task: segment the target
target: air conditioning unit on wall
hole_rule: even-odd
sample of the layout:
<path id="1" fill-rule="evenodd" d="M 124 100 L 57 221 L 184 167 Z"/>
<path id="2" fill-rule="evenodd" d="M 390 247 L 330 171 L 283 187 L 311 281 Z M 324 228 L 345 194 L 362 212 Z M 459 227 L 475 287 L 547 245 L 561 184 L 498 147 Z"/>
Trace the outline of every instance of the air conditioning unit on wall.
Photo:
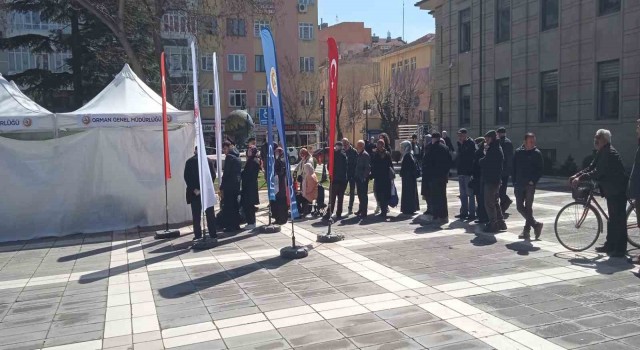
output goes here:
<path id="1" fill-rule="evenodd" d="M 302 4 L 298 4 L 298 12 L 301 13 L 307 13 L 308 7 L 308 5 L 306 4 L 300 3 Z"/>

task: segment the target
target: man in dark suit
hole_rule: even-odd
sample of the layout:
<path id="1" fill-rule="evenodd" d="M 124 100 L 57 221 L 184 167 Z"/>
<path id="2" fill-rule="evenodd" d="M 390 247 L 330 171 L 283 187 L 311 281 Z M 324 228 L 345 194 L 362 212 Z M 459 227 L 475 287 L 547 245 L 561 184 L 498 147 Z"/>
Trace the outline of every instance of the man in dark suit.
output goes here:
<path id="1" fill-rule="evenodd" d="M 368 186 L 371 167 L 371 163 L 369 154 L 365 149 L 365 143 L 363 140 L 359 140 L 356 145 L 357 151 L 357 155 L 354 176 L 356 182 L 359 205 L 359 209 L 355 214 L 363 218 L 367 218 L 368 194 Z"/>
<path id="2" fill-rule="evenodd" d="M 336 215 L 336 219 L 339 220 L 342 218 L 343 203 L 343 199 L 347 184 L 347 157 L 343 149 L 343 145 L 340 141 L 334 144 L 334 157 L 333 174 L 330 174 L 331 183 L 330 204 L 324 218 L 326 220 L 330 219 L 337 201 Z"/>
<path id="3" fill-rule="evenodd" d="M 185 164 L 184 179 L 187 187 L 186 192 L 186 202 L 191 205 L 193 224 L 194 236 L 193 240 L 197 240 L 202 238 L 201 219 L 202 206 L 200 194 L 199 168 L 198 163 L 197 149 L 196 147 L 195 155 L 187 160 Z M 215 220 L 214 207 L 209 207 L 205 211 L 208 229 L 210 238 L 217 241 L 216 225 Z M 212 181 L 215 181 L 216 175 L 213 169 L 212 161 L 208 160 L 209 171 L 210 171 L 212 177 Z"/>
<path id="4" fill-rule="evenodd" d="M 482 175 L 484 199 L 485 208 L 490 222 L 485 226 L 484 231 L 491 233 L 496 233 L 507 228 L 499 203 L 499 192 L 504 163 L 504 155 L 498 139 L 496 131 L 491 130 L 485 134 L 485 156 L 479 160 Z"/>
<path id="5" fill-rule="evenodd" d="M 506 128 L 502 127 L 497 129 L 500 145 L 502 149 L 504 158 L 503 165 L 503 170 L 501 176 L 501 182 L 499 190 L 499 194 L 500 208 L 503 214 L 505 213 L 513 202 L 507 193 L 508 181 L 513 169 L 513 165 L 514 149 L 512 141 L 506 136 Z"/>
<path id="6" fill-rule="evenodd" d="M 349 202 L 347 214 L 351 214 L 353 212 L 353 208 L 356 190 L 356 180 L 354 175 L 356 166 L 357 158 L 358 155 L 356 151 L 352 146 L 347 138 L 343 138 L 342 142 L 344 151 L 347 158 L 347 180 L 349 188 Z"/>
<path id="7" fill-rule="evenodd" d="M 226 232 L 233 232 L 240 231 L 240 218 L 238 197 L 240 193 L 241 175 L 241 163 L 238 152 L 228 140 L 223 143 L 223 151 L 225 155 L 225 161 L 220 189 L 222 196 L 222 209 L 223 227 Z"/>

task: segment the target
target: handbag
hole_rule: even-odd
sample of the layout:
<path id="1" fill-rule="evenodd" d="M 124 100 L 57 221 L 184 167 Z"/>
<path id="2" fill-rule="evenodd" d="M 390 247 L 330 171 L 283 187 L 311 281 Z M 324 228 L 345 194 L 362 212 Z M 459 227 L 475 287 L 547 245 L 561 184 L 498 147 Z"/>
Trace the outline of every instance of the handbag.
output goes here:
<path id="1" fill-rule="evenodd" d="M 399 196 L 398 198 L 397 190 L 395 186 L 395 184 L 392 179 L 391 182 L 391 196 L 389 200 L 389 206 L 393 207 L 394 208 L 398 205 L 399 201 Z"/>

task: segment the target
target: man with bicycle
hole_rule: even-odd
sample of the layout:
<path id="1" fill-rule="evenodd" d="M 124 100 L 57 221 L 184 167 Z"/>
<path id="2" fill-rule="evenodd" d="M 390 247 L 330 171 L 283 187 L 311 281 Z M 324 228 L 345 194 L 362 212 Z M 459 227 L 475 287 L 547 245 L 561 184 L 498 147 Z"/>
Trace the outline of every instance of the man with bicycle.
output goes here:
<path id="1" fill-rule="evenodd" d="M 627 249 L 626 200 L 626 194 L 628 179 L 620 156 L 616 149 L 611 145 L 611 134 L 609 130 L 601 129 L 596 132 L 594 139 L 594 146 L 597 152 L 595 157 L 590 165 L 570 178 L 570 183 L 575 188 L 582 181 L 592 180 L 597 182 L 607 202 L 609 217 L 607 224 L 607 233 L 605 245 L 596 248 L 596 252 L 605 253 L 612 257 L 625 257 Z"/>

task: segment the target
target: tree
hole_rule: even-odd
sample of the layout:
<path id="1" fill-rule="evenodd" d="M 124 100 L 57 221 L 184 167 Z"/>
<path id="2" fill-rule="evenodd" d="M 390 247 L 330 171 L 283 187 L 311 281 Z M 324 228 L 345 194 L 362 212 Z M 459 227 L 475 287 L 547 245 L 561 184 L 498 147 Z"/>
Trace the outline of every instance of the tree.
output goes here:
<path id="1" fill-rule="evenodd" d="M 284 57 L 284 63 L 281 67 L 282 71 L 283 83 L 281 87 L 285 117 L 292 122 L 296 131 L 296 144 L 301 146 L 300 131 L 301 124 L 310 122 L 313 117 L 318 115 L 320 100 L 320 93 L 321 73 L 314 69 L 312 72 L 305 72 L 301 71 L 298 61 L 291 57 Z"/>
<path id="2" fill-rule="evenodd" d="M 374 98 L 376 102 L 376 107 L 382 119 L 382 130 L 388 134 L 392 143 L 398 138 L 398 126 L 408 121 L 410 116 L 415 115 L 419 102 L 419 98 L 423 91 L 424 84 L 422 75 L 415 70 L 405 70 L 393 73 L 390 79 L 385 79 L 376 86 L 374 90 Z"/>
<path id="3" fill-rule="evenodd" d="M 354 69 L 343 70 L 341 71 L 340 84 L 341 96 L 343 96 L 346 107 L 346 118 L 345 125 L 347 130 L 351 128 L 352 134 L 352 142 L 356 142 L 356 125 L 364 119 L 364 115 L 362 112 L 362 106 L 361 91 L 364 81 L 360 72 Z"/>

